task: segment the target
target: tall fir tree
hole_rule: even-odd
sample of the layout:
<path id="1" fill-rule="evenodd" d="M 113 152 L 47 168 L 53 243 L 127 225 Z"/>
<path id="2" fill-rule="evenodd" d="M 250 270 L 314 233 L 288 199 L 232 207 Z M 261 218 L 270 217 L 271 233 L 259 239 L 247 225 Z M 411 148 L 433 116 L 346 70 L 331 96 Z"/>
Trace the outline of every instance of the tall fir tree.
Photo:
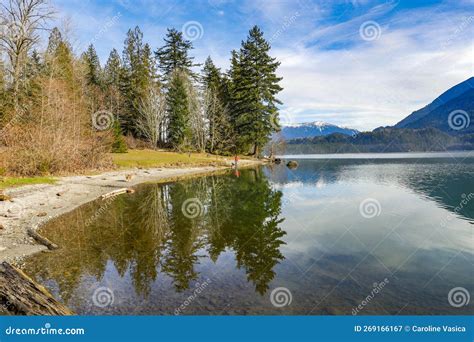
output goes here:
<path id="1" fill-rule="evenodd" d="M 220 69 L 216 67 L 210 56 L 208 56 L 204 64 L 204 66 L 202 72 L 202 81 L 204 85 L 205 88 L 212 88 L 218 91 L 220 87 L 221 83 L 221 73 Z"/>
<path id="2" fill-rule="evenodd" d="M 66 42 L 60 42 L 55 51 L 53 55 L 53 67 L 51 71 L 53 76 L 63 80 L 69 85 L 72 86 L 74 81 L 74 58 L 71 50 L 69 46 Z"/>
<path id="3" fill-rule="evenodd" d="M 192 72 L 191 68 L 198 65 L 193 62 L 194 57 L 189 56 L 189 51 L 193 49 L 193 46 L 191 41 L 184 39 L 183 33 L 173 28 L 168 30 L 166 36 L 164 39 L 165 44 L 155 52 L 156 57 L 158 61 L 158 65 L 160 70 L 164 76 L 165 80 L 169 78 L 175 70 L 180 70 L 193 77 L 196 77 Z"/>
<path id="4" fill-rule="evenodd" d="M 46 51 L 47 54 L 54 54 L 57 49 L 59 45 L 63 40 L 62 35 L 60 31 L 57 27 L 54 27 L 51 31 L 50 36 L 49 34 L 48 45 Z"/>
<path id="5" fill-rule="evenodd" d="M 196 149 L 202 149 L 204 144 L 202 140 L 203 125 L 197 114 L 199 113 L 197 94 L 192 81 L 197 79 L 197 75 L 192 72 L 192 67 L 197 66 L 193 61 L 194 57 L 190 56 L 189 53 L 193 48 L 192 43 L 183 37 L 183 33 L 173 29 L 168 29 L 167 35 L 164 39 L 164 46 L 157 50 L 155 54 L 165 87 L 165 91 L 167 91 L 166 102 L 169 123 L 168 132 L 168 142 L 176 149 L 189 148 L 192 143 Z M 194 132 L 194 139 L 191 137 Z"/>
<path id="6" fill-rule="evenodd" d="M 254 155 L 258 156 L 263 147 L 269 140 L 270 134 L 278 129 L 277 124 L 278 110 L 277 105 L 282 103 L 275 97 L 282 89 L 278 82 L 282 79 L 275 74 L 280 63 L 269 55 L 270 45 L 263 37 L 263 33 L 257 25 L 250 30 L 246 41 L 242 43 L 239 53 L 233 53 L 231 62 L 232 96 L 232 119 L 237 136 L 239 152 L 249 152 Z"/>
<path id="7" fill-rule="evenodd" d="M 170 77 L 170 80 L 168 86 L 168 91 L 166 95 L 167 109 L 167 114 L 169 122 L 168 127 L 168 141 L 172 147 L 177 150 L 181 150 L 184 148 L 188 148 L 191 139 L 190 116 L 190 111 L 188 95 L 186 75 L 181 70 L 175 70 Z"/>
<path id="8" fill-rule="evenodd" d="M 141 81 L 140 87 L 146 94 L 151 86 L 155 84 L 157 80 L 156 69 L 156 62 L 151 49 L 148 43 L 146 43 L 143 49 L 143 53 L 141 57 L 140 69 L 140 73 L 142 76 L 140 79 Z"/>
<path id="9" fill-rule="evenodd" d="M 102 82 L 103 77 L 102 76 L 102 71 L 99 59 L 94 47 L 91 43 L 85 53 L 83 53 L 82 58 L 85 64 L 86 70 L 85 78 L 88 84 L 93 86 L 102 87 L 103 83 Z"/>
<path id="10" fill-rule="evenodd" d="M 104 83 L 108 86 L 112 85 L 118 88 L 120 83 L 120 78 L 122 66 L 122 62 L 119 54 L 116 49 L 113 49 L 110 54 L 104 68 Z"/>
<path id="11" fill-rule="evenodd" d="M 134 130 L 134 122 L 138 114 L 138 106 L 140 102 L 146 95 L 150 86 L 153 84 L 155 76 L 154 73 L 154 62 L 152 56 L 151 50 L 148 44 L 143 45 L 143 34 L 137 25 L 134 30 L 129 30 L 127 36 L 123 53 L 123 67 L 121 75 L 121 91 L 124 98 L 124 115 L 123 119 L 126 131 L 136 133 Z"/>
<path id="12" fill-rule="evenodd" d="M 120 90 L 121 88 L 122 75 L 123 71 L 121 59 L 116 49 L 113 49 L 110 54 L 108 59 L 105 65 L 103 75 L 103 81 L 105 89 L 106 97 L 106 102 L 107 100 L 109 110 L 113 112 L 119 120 L 122 116 L 120 114 L 123 107 L 123 97 Z"/>

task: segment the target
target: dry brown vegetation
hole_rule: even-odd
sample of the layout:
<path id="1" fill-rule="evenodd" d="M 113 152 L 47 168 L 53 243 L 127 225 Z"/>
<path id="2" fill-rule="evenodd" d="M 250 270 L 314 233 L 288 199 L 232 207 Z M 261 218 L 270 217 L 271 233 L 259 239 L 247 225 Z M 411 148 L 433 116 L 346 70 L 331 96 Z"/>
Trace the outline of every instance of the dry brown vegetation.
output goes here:
<path id="1" fill-rule="evenodd" d="M 110 149 L 111 139 L 110 132 L 99 133 L 94 131 L 91 124 L 91 115 L 81 87 L 75 87 L 79 84 L 76 80 L 69 84 L 65 80 L 50 78 L 41 78 L 36 80 L 36 93 L 23 103 L 25 108 L 17 115 L 12 111 L 8 114 L 9 122 L 2 130 L 1 142 L 4 146 L 4 152 L 0 164 L 8 174 L 26 176 L 63 173 L 103 167 L 111 165 L 111 161 L 105 155 Z"/>
<path id="2" fill-rule="evenodd" d="M 111 159 L 107 156 L 112 142 L 112 133 L 108 130 L 101 132 L 95 131 L 92 125 L 91 115 L 96 106 L 95 102 L 94 89 L 86 85 L 83 61 L 73 55 L 69 44 L 59 35 L 50 39 L 48 49 L 41 53 L 11 48 L 20 45 L 22 40 L 29 40 L 29 35 L 36 37 L 37 33 L 33 28 L 30 33 L 16 30 L 6 30 L 1 39 L 9 44 L 2 44 L 1 53 L 9 56 L 9 60 L 16 60 L 16 64 L 10 62 L 0 66 L 0 75 L 5 82 L 0 90 L 0 165 L 3 174 L 22 176 L 42 175 L 75 172 L 90 169 L 95 169 L 112 165 Z M 44 8 L 22 7 L 30 1 L 20 2 L 12 1 L 9 10 L 22 18 L 24 22 L 33 21 L 39 15 L 44 12 Z M 19 28 L 25 27 L 26 23 L 18 23 Z"/>

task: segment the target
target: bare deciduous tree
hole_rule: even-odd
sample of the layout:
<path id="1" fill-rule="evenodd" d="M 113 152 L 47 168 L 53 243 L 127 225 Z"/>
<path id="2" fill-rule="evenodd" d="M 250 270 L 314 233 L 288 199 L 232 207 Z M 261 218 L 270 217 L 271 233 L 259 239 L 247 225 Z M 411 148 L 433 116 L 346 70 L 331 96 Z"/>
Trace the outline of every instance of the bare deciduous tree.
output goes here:
<path id="1" fill-rule="evenodd" d="M 203 114 L 203 107 L 201 99 L 193 84 L 192 79 L 187 79 L 186 84 L 188 100 L 189 114 L 190 112 L 189 122 L 192 133 L 192 145 L 199 151 L 204 151 L 206 144 L 207 130 L 207 126 Z"/>
<path id="2" fill-rule="evenodd" d="M 230 125 L 228 108 L 224 106 L 217 93 L 208 89 L 204 93 L 204 115 L 209 127 L 208 137 L 209 151 L 214 154 L 218 149 L 221 153 L 226 149 L 231 149 L 234 133 Z"/>
<path id="3" fill-rule="evenodd" d="M 155 149 L 160 139 L 160 134 L 166 115 L 166 103 L 165 96 L 161 93 L 159 89 L 155 87 L 151 87 L 146 97 L 141 100 L 138 110 L 138 116 L 135 124 L 137 129 L 152 145 Z"/>
<path id="4" fill-rule="evenodd" d="M 48 0 L 3 0 L 0 4 L 0 48 L 6 55 L 8 59 L 8 67 L 9 77 L 14 94 L 15 114 L 18 107 L 18 93 L 21 81 L 21 72 L 26 63 L 28 53 L 39 40 L 40 36 L 39 32 L 46 29 L 44 25 L 48 19 L 52 17 L 53 12 L 49 4 Z"/>
<path id="5" fill-rule="evenodd" d="M 279 132 L 274 135 L 271 140 L 268 144 L 269 156 L 269 158 L 273 160 L 275 157 L 275 155 L 280 155 L 285 153 L 286 149 L 286 140 L 283 135 Z"/>

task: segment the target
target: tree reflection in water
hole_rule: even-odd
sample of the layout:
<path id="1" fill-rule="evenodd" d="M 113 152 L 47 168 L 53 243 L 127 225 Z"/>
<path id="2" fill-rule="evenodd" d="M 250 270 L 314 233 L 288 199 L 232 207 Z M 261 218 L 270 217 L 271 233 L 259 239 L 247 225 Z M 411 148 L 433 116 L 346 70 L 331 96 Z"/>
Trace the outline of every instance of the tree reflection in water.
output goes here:
<path id="1" fill-rule="evenodd" d="M 56 288 L 60 297 L 67 303 L 84 277 L 91 277 L 100 282 L 105 275 L 108 263 L 112 263 L 122 279 L 129 273 L 136 293 L 146 298 L 151 290 L 152 284 L 162 272 L 171 277 L 176 291 L 180 292 L 190 288 L 190 282 L 199 277 L 196 267 L 201 258 L 207 257 L 216 262 L 220 255 L 227 250 L 233 250 L 238 268 L 245 270 L 249 282 L 253 283 L 257 292 L 263 295 L 268 289 L 268 284 L 276 276 L 272 268 L 284 258 L 280 251 L 285 233 L 278 225 L 284 220 L 280 218 L 282 193 L 272 188 L 260 169 L 243 170 L 239 179 L 229 175 L 221 176 L 215 175 L 167 184 L 149 184 L 140 186 L 134 195 L 118 196 L 109 204 L 97 200 L 53 221 L 42 229 L 42 233 L 62 247 L 58 251 L 39 254 L 26 261 L 26 272 L 41 282 Z M 202 205 L 202 209 L 197 217 L 189 218 L 182 214 L 182 204 L 189 198 L 197 198 Z"/>

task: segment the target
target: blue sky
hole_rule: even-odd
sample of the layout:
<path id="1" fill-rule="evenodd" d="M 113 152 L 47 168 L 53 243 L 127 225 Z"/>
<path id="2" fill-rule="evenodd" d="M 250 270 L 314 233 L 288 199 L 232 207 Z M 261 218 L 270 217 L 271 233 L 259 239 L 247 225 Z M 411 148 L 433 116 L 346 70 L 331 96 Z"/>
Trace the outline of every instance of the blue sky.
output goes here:
<path id="1" fill-rule="evenodd" d="M 144 33 L 144 39 L 154 50 L 161 45 L 167 26 L 187 32 L 195 47 L 193 54 L 197 62 L 202 62 L 209 54 L 224 71 L 228 67 L 230 51 L 239 47 L 251 26 L 257 24 L 264 30 L 266 38 L 272 42 L 272 55 L 282 62 L 279 72 L 284 90 L 279 97 L 284 103 L 281 109 L 281 122 L 286 123 L 321 121 L 367 130 L 383 125 L 392 125 L 413 111 L 427 104 L 443 91 L 474 74 L 474 0 L 440 1 L 390 1 L 350 0 L 334 1 L 287 0 L 240 0 L 167 1 L 136 0 L 52 0 L 58 13 L 56 24 L 65 31 L 79 54 L 92 41 L 103 64 L 114 46 L 121 52 L 127 29 L 138 25 Z"/>

